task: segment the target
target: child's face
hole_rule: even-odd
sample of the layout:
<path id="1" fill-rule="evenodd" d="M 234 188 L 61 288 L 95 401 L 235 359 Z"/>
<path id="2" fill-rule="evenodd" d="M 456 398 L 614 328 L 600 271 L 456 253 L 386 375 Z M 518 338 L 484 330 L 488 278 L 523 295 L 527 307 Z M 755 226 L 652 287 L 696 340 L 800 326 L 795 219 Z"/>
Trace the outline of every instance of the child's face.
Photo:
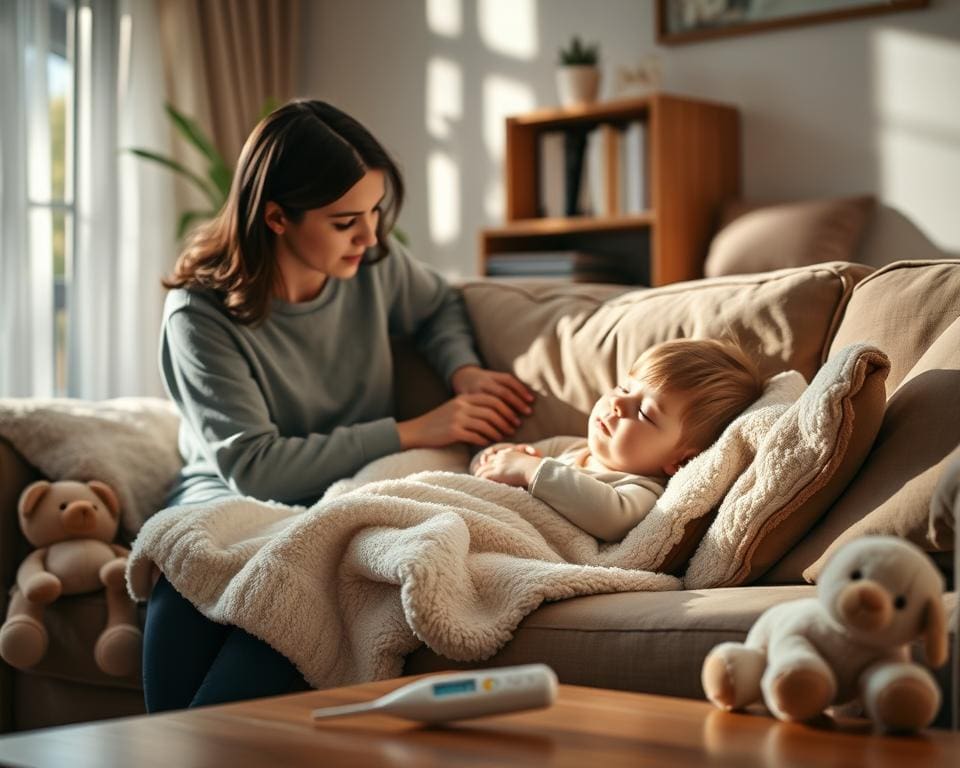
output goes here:
<path id="1" fill-rule="evenodd" d="M 694 398 L 690 393 L 668 392 L 654 389 L 641 378 L 629 378 L 622 384 L 599 398 L 592 410 L 588 428 L 588 441 L 591 454 L 609 469 L 641 475 L 673 475 L 681 463 L 696 452 L 684 450 L 681 445 L 682 417 Z"/>

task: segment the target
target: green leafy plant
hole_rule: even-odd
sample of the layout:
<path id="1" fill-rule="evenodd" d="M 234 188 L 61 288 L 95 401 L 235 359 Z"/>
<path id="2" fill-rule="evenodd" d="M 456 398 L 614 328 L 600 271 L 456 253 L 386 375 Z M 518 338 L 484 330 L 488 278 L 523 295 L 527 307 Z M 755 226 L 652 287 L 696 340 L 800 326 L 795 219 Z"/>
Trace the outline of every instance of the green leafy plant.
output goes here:
<path id="1" fill-rule="evenodd" d="M 232 182 L 233 170 L 224 160 L 222 155 L 214 146 L 212 141 L 194 120 L 180 112 L 167 102 L 164 109 L 177 131 L 194 147 L 202 154 L 207 163 L 206 176 L 202 176 L 173 159 L 144 148 L 131 148 L 130 152 L 141 158 L 157 163 L 184 177 L 201 191 L 210 204 L 210 208 L 199 210 L 189 210 L 182 213 L 178 224 L 177 237 L 181 239 L 194 221 L 210 219 L 215 216 L 224 205 Z"/>
<path id="2" fill-rule="evenodd" d="M 584 65 L 596 65 L 598 61 L 598 44 L 584 45 L 579 36 L 574 35 L 568 47 L 561 47 L 559 50 L 559 64 L 563 66 Z"/>

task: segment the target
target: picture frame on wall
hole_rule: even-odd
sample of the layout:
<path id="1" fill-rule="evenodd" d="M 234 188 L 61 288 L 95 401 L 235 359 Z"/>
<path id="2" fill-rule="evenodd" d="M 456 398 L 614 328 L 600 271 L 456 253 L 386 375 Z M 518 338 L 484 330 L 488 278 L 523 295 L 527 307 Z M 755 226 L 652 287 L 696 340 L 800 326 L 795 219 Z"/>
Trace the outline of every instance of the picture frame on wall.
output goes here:
<path id="1" fill-rule="evenodd" d="M 809 24 L 837 21 L 866 16 L 924 8 L 929 5 L 929 0 L 656 0 L 657 41 L 662 44 L 680 44 Z"/>

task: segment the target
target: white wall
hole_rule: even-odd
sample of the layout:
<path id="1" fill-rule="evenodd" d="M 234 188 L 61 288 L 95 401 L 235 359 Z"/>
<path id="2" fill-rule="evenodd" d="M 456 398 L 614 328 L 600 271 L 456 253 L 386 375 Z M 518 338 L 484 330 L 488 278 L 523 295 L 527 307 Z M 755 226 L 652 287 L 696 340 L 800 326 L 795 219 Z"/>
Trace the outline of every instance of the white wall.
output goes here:
<path id="1" fill-rule="evenodd" d="M 329 100 L 366 123 L 402 163 L 408 185 L 408 199 L 401 220 L 419 256 L 453 275 L 474 274 L 478 229 L 503 222 L 502 152 L 504 115 L 556 104 L 554 69 L 557 47 L 574 32 L 601 44 L 605 96 L 611 96 L 617 68 L 636 65 L 649 53 L 659 56 L 664 90 L 733 103 L 742 111 L 744 196 L 759 201 L 873 192 L 883 204 L 874 236 L 903 259 L 927 255 L 911 221 L 944 251 L 960 255 L 960 0 L 932 0 L 928 9 L 666 47 L 655 45 L 653 0 L 305 0 L 301 95 Z"/>

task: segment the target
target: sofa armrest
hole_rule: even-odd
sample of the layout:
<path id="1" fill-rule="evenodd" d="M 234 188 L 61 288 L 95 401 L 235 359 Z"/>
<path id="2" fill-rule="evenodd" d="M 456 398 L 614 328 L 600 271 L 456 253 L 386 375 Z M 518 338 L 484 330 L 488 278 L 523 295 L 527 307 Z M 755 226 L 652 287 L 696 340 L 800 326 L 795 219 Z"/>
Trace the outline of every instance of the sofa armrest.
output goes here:
<path id="1" fill-rule="evenodd" d="M 17 513 L 18 499 L 23 489 L 30 483 L 43 477 L 41 473 L 29 464 L 9 442 L 0 437 L 0 577 L 2 577 L 3 599 L 5 605 L 8 590 L 14 584 L 17 567 L 32 548 L 20 532 Z"/>
<path id="2" fill-rule="evenodd" d="M 21 533 L 18 525 L 17 505 L 20 494 L 29 483 L 42 478 L 41 474 L 24 459 L 9 442 L 0 438 L 0 574 L 2 581 L 0 592 L 0 617 L 6 618 L 9 590 L 15 582 L 17 567 L 32 548 Z M 0 732 L 5 733 L 12 729 L 13 722 L 13 693 L 12 670 L 4 663 L 0 662 Z"/>

